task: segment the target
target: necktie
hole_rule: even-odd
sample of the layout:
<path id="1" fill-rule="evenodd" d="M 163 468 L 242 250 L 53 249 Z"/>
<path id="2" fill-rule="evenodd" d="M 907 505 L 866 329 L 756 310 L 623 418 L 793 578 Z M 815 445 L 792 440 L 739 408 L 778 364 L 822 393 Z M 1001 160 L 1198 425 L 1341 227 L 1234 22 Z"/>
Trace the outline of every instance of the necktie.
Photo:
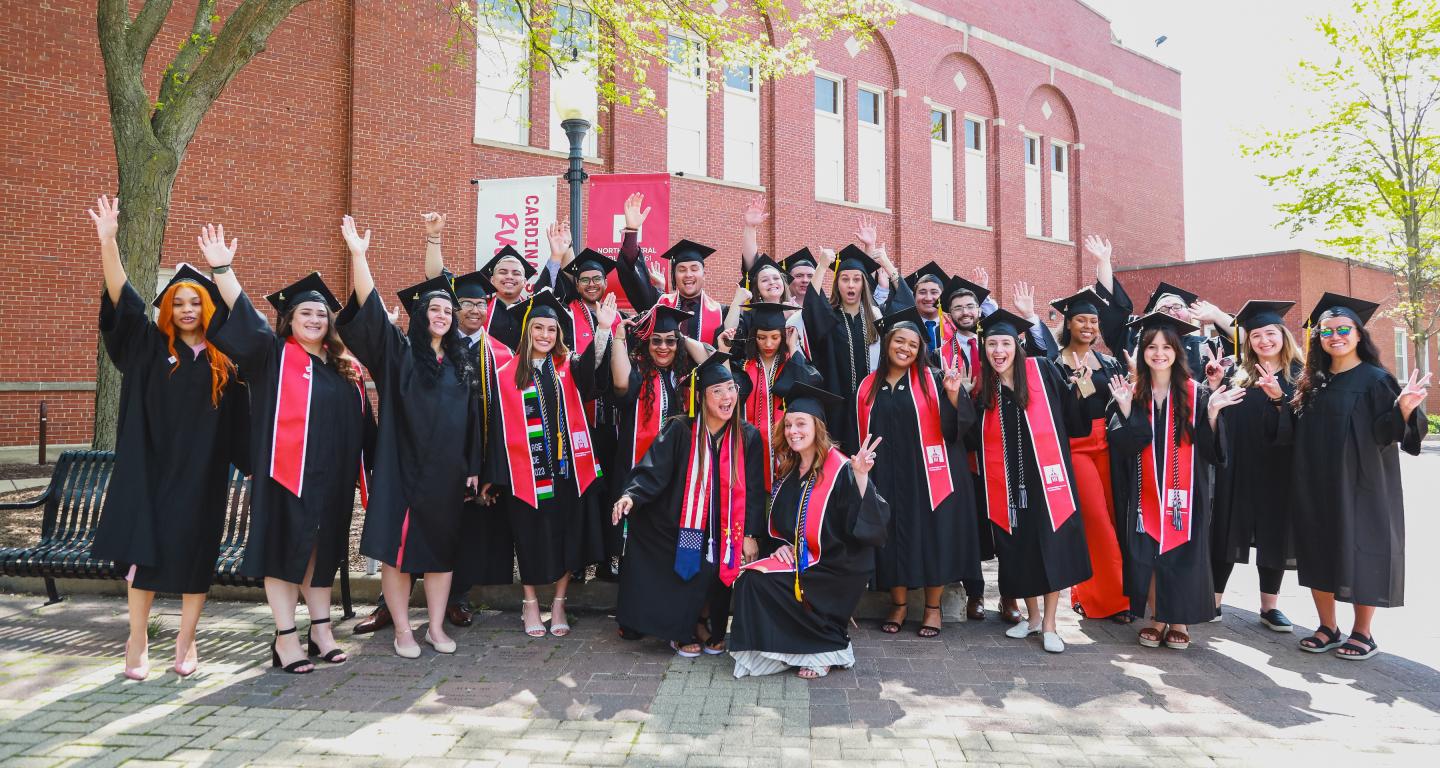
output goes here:
<path id="1" fill-rule="evenodd" d="M 937 336 L 937 325 L 935 321 L 931 320 L 924 320 L 929 338 L 931 348 L 938 348 L 940 344 L 940 341 Z"/>

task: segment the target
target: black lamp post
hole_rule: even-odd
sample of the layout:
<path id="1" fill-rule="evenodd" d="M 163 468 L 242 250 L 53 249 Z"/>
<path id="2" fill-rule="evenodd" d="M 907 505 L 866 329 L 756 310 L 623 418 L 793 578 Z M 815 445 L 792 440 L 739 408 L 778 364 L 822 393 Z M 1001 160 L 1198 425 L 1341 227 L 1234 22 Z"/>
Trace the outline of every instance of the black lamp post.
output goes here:
<path id="1" fill-rule="evenodd" d="M 577 253 L 583 248 L 582 235 L 582 186 L 588 177 L 583 167 L 583 146 L 586 135 L 591 126 L 590 122 L 578 116 L 578 109 L 575 115 L 562 120 L 561 125 L 569 141 L 568 168 L 564 176 L 570 187 L 569 215 L 573 247 Z"/>

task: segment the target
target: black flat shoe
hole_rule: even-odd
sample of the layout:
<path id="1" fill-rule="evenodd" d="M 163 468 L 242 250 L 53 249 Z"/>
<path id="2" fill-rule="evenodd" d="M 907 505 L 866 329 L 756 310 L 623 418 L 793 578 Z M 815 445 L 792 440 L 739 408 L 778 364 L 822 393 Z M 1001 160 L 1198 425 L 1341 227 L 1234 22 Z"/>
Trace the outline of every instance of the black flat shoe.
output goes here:
<path id="1" fill-rule="evenodd" d="M 270 647 L 272 655 L 272 668 L 282 668 L 284 672 L 292 674 L 307 674 L 314 671 L 314 666 L 308 657 L 303 658 L 282 666 L 276 645 L 278 637 L 295 633 L 298 628 L 292 627 L 287 630 L 278 630 L 274 633 L 277 640 L 272 640 Z"/>
<path id="2" fill-rule="evenodd" d="M 310 630 L 307 629 L 306 642 L 308 656 L 318 656 L 324 661 L 331 664 L 341 664 L 349 660 L 345 650 L 337 647 L 326 653 L 322 653 L 318 645 L 311 637 Z M 322 619 L 314 619 L 310 622 L 312 629 L 314 625 L 330 623 L 331 619 L 327 617 Z"/>
<path id="3" fill-rule="evenodd" d="M 1260 622 L 1269 629 L 1276 632 L 1288 633 L 1293 632 L 1293 623 L 1278 609 L 1271 609 L 1260 613 Z"/>

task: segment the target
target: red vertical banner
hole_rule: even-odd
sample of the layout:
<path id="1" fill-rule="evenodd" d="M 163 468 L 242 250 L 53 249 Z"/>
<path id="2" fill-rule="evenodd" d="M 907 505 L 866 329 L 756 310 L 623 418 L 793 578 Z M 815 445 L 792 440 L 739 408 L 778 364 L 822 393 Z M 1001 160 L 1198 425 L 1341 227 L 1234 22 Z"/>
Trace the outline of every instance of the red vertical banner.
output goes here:
<path id="1" fill-rule="evenodd" d="M 663 173 L 653 174 L 615 174 L 590 176 L 584 245 L 612 258 L 618 259 L 624 225 L 624 201 L 632 194 L 638 192 L 644 196 L 643 206 L 651 211 L 639 233 L 639 246 L 647 266 L 660 269 L 667 274 L 664 260 L 659 257 L 669 246 L 670 175 Z M 616 294 L 619 306 L 624 309 L 631 308 L 614 272 L 609 275 L 609 290 Z"/>

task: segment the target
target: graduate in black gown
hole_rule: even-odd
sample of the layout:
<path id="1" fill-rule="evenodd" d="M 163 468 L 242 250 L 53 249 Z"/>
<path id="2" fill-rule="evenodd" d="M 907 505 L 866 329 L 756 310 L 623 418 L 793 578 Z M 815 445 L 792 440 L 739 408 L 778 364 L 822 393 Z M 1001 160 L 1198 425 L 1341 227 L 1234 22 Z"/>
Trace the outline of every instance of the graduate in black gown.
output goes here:
<path id="1" fill-rule="evenodd" d="M 183 263 L 155 301 L 156 320 L 149 320 L 143 300 L 127 280 L 116 242 L 120 202 L 101 196 L 89 214 L 96 226 L 105 281 L 99 323 L 106 353 L 123 376 L 117 426 L 116 462 L 94 537 L 92 555 L 128 568 L 129 634 L 126 647 L 125 676 L 142 680 L 149 674 L 147 624 L 156 591 L 182 594 L 181 626 L 176 641 L 175 671 L 185 676 L 196 666 L 195 632 L 213 576 L 225 515 L 229 464 L 247 467 L 247 398 L 231 359 L 205 341 L 205 331 L 226 309 L 213 282 Z"/>
<path id="2" fill-rule="evenodd" d="M 1275 373 L 1284 399 L 1291 399 L 1304 365 L 1304 354 L 1283 322 L 1283 316 L 1295 303 L 1287 301 L 1249 301 L 1234 317 L 1242 349 L 1230 385 L 1245 390 L 1242 402 L 1222 412 L 1227 462 L 1216 470 L 1211 543 L 1212 573 L 1218 618 L 1225 587 L 1235 563 L 1248 563 L 1253 546 L 1260 585 L 1260 622 L 1277 633 L 1294 631 L 1291 622 L 1277 607 L 1284 571 L 1296 569 L 1288 483 L 1293 457 L 1292 447 L 1271 444 L 1266 433 L 1266 415 L 1273 407 L 1257 380 L 1267 373 Z"/>
<path id="3" fill-rule="evenodd" d="M 712 299 L 705 291 L 705 260 L 716 251 L 712 248 L 683 238 L 660 255 L 670 266 L 669 281 L 674 290 L 663 293 L 654 285 L 638 244 L 638 232 L 650 210 L 644 207 L 642 194 L 634 193 L 624 203 L 625 222 L 618 260 L 618 280 L 634 309 L 642 313 L 659 304 L 689 313 L 690 318 L 681 328 L 685 336 L 712 346 L 721 330 L 728 307 Z"/>
<path id="4" fill-rule="evenodd" d="M 924 639 L 938 636 L 942 628 L 941 595 L 946 584 L 980 577 L 979 548 L 975 526 L 976 502 L 965 451 L 965 438 L 975 419 L 975 410 L 959 368 L 947 367 L 942 373 L 928 366 L 922 318 L 914 307 L 880 320 L 882 354 L 878 368 L 864 379 L 857 394 L 859 431 L 884 441 L 877 452 L 881 460 L 870 477 L 878 492 L 890 503 L 892 512 L 886 545 L 876 551 L 875 589 L 889 592 L 893 607 L 880 629 L 887 634 L 899 633 L 906 616 L 909 590 L 924 588 L 924 614 L 917 634 Z"/>
<path id="5" fill-rule="evenodd" d="M 849 623 L 874 572 L 874 548 L 885 544 L 891 507 L 868 479 L 883 440 L 866 438 L 857 453 L 848 459 L 833 443 L 826 429 L 825 415 L 837 406 L 839 397 L 819 388 L 799 383 L 793 389 L 782 425 L 783 443 L 779 448 L 777 480 L 770 499 L 769 534 L 779 542 L 774 554 L 746 565 L 734 585 L 734 618 L 730 643 L 736 677 L 771 674 L 794 667 L 801 678 L 823 677 L 832 667 L 849 668 L 856 662 L 849 634 Z"/>
<path id="6" fill-rule="evenodd" d="M 337 646 L 330 625 L 331 586 L 339 569 L 347 566 L 349 534 L 357 484 L 365 491 L 362 452 L 368 441 L 373 453 L 375 425 L 359 364 L 348 355 L 333 321 L 341 305 L 317 272 L 310 274 L 265 298 L 277 312 L 276 331 L 256 310 L 231 267 L 237 241 L 225 244 L 222 228 L 206 227 L 200 236 L 202 252 L 216 274 L 214 279 L 230 311 L 224 319 L 210 325 L 207 338 L 235 361 L 248 384 L 251 402 L 251 466 L 259 468 L 251 482 L 250 521 L 241 575 L 263 579 L 267 599 L 277 626 L 271 654 L 272 665 L 294 674 L 313 671 L 312 655 L 330 663 L 344 663 L 348 655 Z M 296 636 L 295 608 L 303 595 L 311 621 L 303 647 Z"/>
<path id="7" fill-rule="evenodd" d="M 1141 646 L 1182 650 L 1190 647 L 1188 625 L 1209 620 L 1214 614 L 1210 554 L 1211 490 L 1207 468 L 1225 463 L 1223 428 L 1218 421 L 1220 411 L 1239 402 L 1244 392 L 1222 386 L 1212 392 L 1190 376 L 1180 340 L 1195 328 L 1159 311 L 1133 321 L 1139 341 L 1135 384 L 1113 377 L 1107 430 L 1113 464 L 1126 471 L 1114 489 L 1125 557 L 1125 591 L 1131 600 L 1131 613 L 1150 619 L 1137 636 Z"/>
<path id="8" fill-rule="evenodd" d="M 878 364 L 880 339 L 874 321 L 915 305 L 913 294 L 881 251 L 880 258 L 885 258 L 884 266 L 857 246 L 847 245 L 837 256 L 826 275 L 834 282 L 828 302 L 812 283 L 802 303 L 803 318 L 814 355 L 814 363 L 827 389 L 842 398 L 827 421 L 829 432 L 844 453 L 852 454 L 858 449 L 860 437 L 857 424 L 856 394 L 862 381 Z M 883 310 L 877 306 L 873 296 L 876 272 L 883 272 L 890 288 Z"/>
<path id="9" fill-rule="evenodd" d="M 1069 448 L 1070 438 L 1087 435 L 1092 425 L 1085 418 L 1081 394 L 1050 360 L 1026 354 L 1021 339 L 1031 323 L 1006 310 L 998 309 L 981 320 L 982 351 L 981 380 L 976 397 L 981 414 L 970 434 L 970 444 L 976 449 L 982 512 L 991 521 L 999 564 L 999 589 L 1002 595 L 1025 599 L 1029 621 L 1017 623 L 1005 632 L 1016 639 L 1043 633 L 1044 650 L 1058 654 L 1066 647 L 1056 628 L 1056 611 L 1061 590 L 1091 578 L 1092 572 L 1075 488 Z M 1043 595 L 1043 617 L 1038 602 Z"/>
<path id="10" fill-rule="evenodd" d="M 522 303 L 530 294 L 529 288 L 537 278 L 537 269 L 513 247 L 508 245 L 499 249 L 491 259 L 478 270 L 495 288 L 488 311 L 486 329 L 490 335 L 512 349 L 516 348 L 520 342 L 521 330 L 517 314 L 511 310 Z M 431 274 L 427 267 L 427 278 Z"/>
<path id="11" fill-rule="evenodd" d="M 1277 443 L 1294 445 L 1290 508 L 1295 527 L 1298 581 L 1311 590 L 1321 626 L 1299 644 L 1302 650 L 1318 653 L 1333 649 L 1336 655 L 1349 660 L 1369 659 L 1379 651 L 1371 629 L 1376 608 L 1403 606 L 1405 565 L 1404 506 L 1398 451 L 1419 455 L 1428 424 L 1423 406 L 1431 374 L 1413 371 L 1402 387 L 1380 363 L 1378 352 L 1365 325 L 1379 306 L 1370 302 L 1327 292 L 1310 314 L 1306 366 L 1293 399 L 1287 402 L 1274 375 L 1257 380 L 1276 406 L 1267 418 Z M 1342 643 L 1335 601 L 1354 605 L 1354 625 Z"/>
<path id="12" fill-rule="evenodd" d="M 568 312 L 548 288 L 509 310 L 523 332 L 514 358 L 497 371 L 496 406 L 490 412 L 489 444 L 481 494 L 489 498 L 498 487 L 509 491 L 499 499 L 514 536 L 519 573 L 523 587 L 522 618 L 527 635 L 540 638 L 546 631 L 538 605 L 536 586 L 554 584 L 550 633 L 558 638 L 570 634 L 565 609 L 566 593 L 571 575 L 604 558 L 603 543 L 585 533 L 593 518 L 602 514 L 597 502 L 602 488 L 595 483 L 602 473 L 593 445 L 583 403 L 594 398 L 599 351 L 605 349 L 616 311 L 614 295 L 607 296 L 598 313 L 597 336 L 584 355 L 574 355 L 564 343 L 565 328 L 571 321 Z"/>
<path id="13" fill-rule="evenodd" d="M 343 341 L 374 379 L 379 397 L 379 419 L 369 503 L 360 544 L 361 553 L 382 563 L 381 584 L 395 627 L 394 651 L 404 658 L 418 658 L 421 651 L 412 634 L 408 612 L 412 575 L 423 574 L 428 619 L 425 640 L 439 653 L 454 653 L 455 644 L 443 627 L 455 562 L 461 553 L 459 534 L 465 499 L 477 491 L 482 453 L 478 375 L 453 320 L 457 304 L 449 279 L 435 277 L 398 294 L 410 318 L 408 332 L 403 334 L 387 315 L 368 264 L 369 231 L 359 236 L 352 218 L 345 215 L 341 231 L 351 255 L 351 271 L 355 292 L 336 320 Z"/>
<path id="14" fill-rule="evenodd" d="M 807 360 L 811 357 L 803 319 L 800 311 L 801 303 L 791 297 L 788 285 L 790 279 L 781 266 L 767 255 L 758 254 L 741 280 L 725 321 L 725 331 L 735 330 L 728 338 L 743 340 L 749 338 L 753 330 L 751 322 L 754 313 L 749 310 L 750 305 L 768 304 L 779 305 L 795 311 L 784 314 L 781 318 L 789 348 L 803 352 Z"/>
<path id="15" fill-rule="evenodd" d="M 764 458 L 756 428 L 739 418 L 738 392 L 727 354 L 717 353 L 693 370 L 685 390 L 696 390 L 694 416 L 679 414 L 666 422 L 662 432 L 630 475 L 630 481 L 612 509 L 614 521 L 629 520 L 628 550 L 621 578 L 616 620 L 624 630 L 665 639 L 681 657 L 724 653 L 732 584 L 741 566 L 757 557 L 759 537 L 765 535 L 766 523 L 762 466 Z"/>

